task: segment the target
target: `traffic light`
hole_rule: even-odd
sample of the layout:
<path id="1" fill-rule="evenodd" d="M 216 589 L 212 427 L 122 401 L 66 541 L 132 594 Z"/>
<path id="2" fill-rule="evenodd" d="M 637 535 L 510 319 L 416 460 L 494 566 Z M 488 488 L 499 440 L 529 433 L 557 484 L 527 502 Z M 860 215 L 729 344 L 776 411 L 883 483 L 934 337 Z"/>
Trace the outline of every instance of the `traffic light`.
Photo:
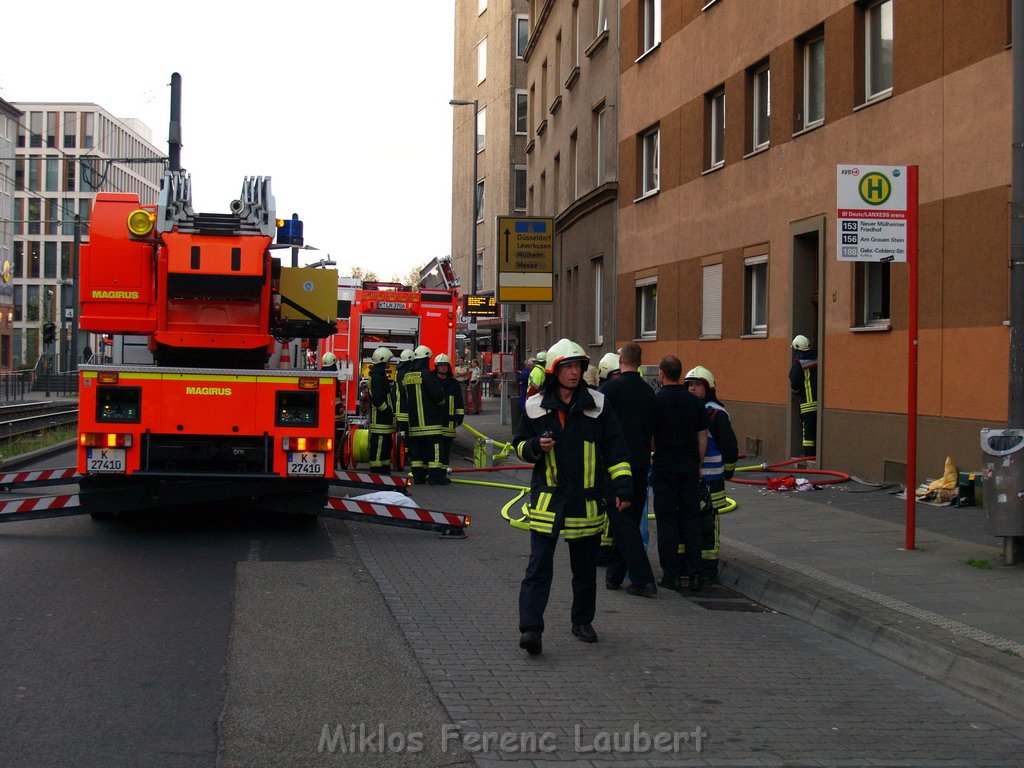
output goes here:
<path id="1" fill-rule="evenodd" d="M 54 323 L 50 322 L 43 325 L 43 340 L 44 344 L 54 343 L 56 336 L 56 327 Z"/>

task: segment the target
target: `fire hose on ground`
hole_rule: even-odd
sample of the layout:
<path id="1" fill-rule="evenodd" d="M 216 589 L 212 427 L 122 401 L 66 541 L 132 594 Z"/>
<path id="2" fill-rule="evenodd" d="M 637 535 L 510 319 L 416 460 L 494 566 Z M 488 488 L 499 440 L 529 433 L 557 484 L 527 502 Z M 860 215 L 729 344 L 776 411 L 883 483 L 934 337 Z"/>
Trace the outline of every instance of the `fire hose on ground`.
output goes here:
<path id="1" fill-rule="evenodd" d="M 510 489 L 518 491 L 517 495 L 504 505 L 501 511 L 502 516 L 515 528 L 529 530 L 528 520 L 525 510 L 521 518 L 515 519 L 510 514 L 511 509 L 529 490 L 528 486 L 474 480 L 452 479 L 453 483 Z M 815 455 L 778 462 L 749 465 L 736 468 L 736 472 L 758 472 L 768 474 L 781 474 L 788 475 L 793 469 L 792 465 L 816 460 Z M 799 474 L 814 475 L 817 479 L 812 482 L 815 487 L 824 485 L 837 484 L 851 481 L 851 475 L 839 471 L 818 469 L 801 469 Z M 524 464 L 517 464 L 493 467 L 477 467 L 453 469 L 451 473 L 485 472 L 532 469 L 532 465 Z M 733 477 L 731 481 L 740 484 L 768 486 L 772 482 L 768 479 L 758 480 Z M 505 458 L 513 448 L 512 444 L 492 440 L 493 445 L 501 447 L 500 453 L 494 455 L 494 459 Z M 738 502 L 734 499 L 727 497 L 725 507 L 719 510 L 719 514 L 730 512 L 738 508 Z M 461 425 L 476 438 L 491 440 L 486 435 L 467 425 Z M 648 519 L 654 519 L 654 513 L 648 509 Z"/>

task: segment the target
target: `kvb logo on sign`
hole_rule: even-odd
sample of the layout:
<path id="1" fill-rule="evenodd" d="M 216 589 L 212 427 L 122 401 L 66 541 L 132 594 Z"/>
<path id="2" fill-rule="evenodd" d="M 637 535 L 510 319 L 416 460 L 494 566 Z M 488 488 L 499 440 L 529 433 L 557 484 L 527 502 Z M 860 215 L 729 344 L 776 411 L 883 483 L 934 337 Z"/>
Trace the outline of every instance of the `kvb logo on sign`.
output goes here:
<path id="1" fill-rule="evenodd" d="M 861 179 L 858 185 L 858 192 L 862 200 L 869 205 L 875 206 L 885 204 L 889 199 L 892 193 L 892 184 L 887 176 L 878 172 L 870 172 Z M 900 175 L 897 170 L 894 175 Z"/>

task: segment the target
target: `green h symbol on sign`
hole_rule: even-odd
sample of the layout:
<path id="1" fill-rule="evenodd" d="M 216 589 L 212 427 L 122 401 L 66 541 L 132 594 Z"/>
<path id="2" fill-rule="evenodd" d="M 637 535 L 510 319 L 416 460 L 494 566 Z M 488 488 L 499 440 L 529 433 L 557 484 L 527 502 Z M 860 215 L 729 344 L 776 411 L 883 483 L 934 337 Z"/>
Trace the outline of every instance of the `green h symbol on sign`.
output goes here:
<path id="1" fill-rule="evenodd" d="M 861 198 L 869 205 L 880 205 L 885 203 L 890 197 L 892 190 L 892 185 L 890 181 L 884 174 L 877 172 L 872 172 L 865 175 L 858 185 L 858 191 Z"/>

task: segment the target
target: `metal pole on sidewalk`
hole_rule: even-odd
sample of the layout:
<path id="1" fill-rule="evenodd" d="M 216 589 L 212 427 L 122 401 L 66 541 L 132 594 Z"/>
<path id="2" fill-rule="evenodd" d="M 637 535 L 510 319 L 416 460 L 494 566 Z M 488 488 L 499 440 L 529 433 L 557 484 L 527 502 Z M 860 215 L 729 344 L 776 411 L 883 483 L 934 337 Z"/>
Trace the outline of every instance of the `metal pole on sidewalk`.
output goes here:
<path id="1" fill-rule="evenodd" d="M 1012 64 L 1011 206 L 1010 295 L 1010 330 L 1008 424 L 1009 429 L 1024 429 L 1024 0 L 1013 0 L 1011 22 Z M 1003 538 L 1003 561 L 1008 565 L 1017 564 L 1024 556 L 1024 537 L 1008 536 Z"/>
<path id="2" fill-rule="evenodd" d="M 907 258 L 909 271 L 908 324 L 908 373 L 906 503 L 906 518 L 905 549 L 915 550 L 916 514 L 916 485 L 918 388 L 918 285 L 919 275 L 918 250 L 918 166 L 907 166 Z"/>

